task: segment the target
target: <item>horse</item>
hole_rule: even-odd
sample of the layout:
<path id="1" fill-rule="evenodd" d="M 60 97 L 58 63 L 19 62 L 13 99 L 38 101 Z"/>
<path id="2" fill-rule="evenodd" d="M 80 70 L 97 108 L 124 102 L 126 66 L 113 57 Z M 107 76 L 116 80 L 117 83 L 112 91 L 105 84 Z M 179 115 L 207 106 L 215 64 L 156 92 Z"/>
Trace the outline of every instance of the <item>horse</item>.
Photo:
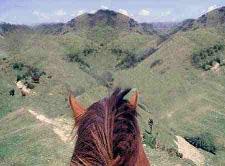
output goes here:
<path id="1" fill-rule="evenodd" d="M 70 164 L 70 166 L 150 166 L 150 163 L 144 151 L 140 130 L 138 125 L 137 116 L 138 114 L 136 109 L 138 100 L 138 94 L 137 90 L 131 97 L 129 101 L 123 98 L 132 90 L 130 89 L 124 89 L 116 88 L 113 93 L 109 96 L 104 98 L 93 104 L 89 107 L 86 110 L 71 93 L 69 96 L 69 103 L 71 108 L 73 112 L 75 122 L 74 125 L 77 130 L 76 142 Z"/>

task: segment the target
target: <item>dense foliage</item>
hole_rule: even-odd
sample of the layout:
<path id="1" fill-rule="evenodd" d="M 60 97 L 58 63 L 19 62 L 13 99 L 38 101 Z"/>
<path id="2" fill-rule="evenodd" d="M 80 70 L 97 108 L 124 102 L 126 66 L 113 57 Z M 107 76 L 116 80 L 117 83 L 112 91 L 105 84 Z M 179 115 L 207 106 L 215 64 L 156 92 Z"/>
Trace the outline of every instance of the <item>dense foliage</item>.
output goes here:
<path id="1" fill-rule="evenodd" d="M 89 47 L 85 47 L 85 48 L 78 51 L 72 51 L 72 52 L 67 54 L 66 57 L 66 59 L 70 62 L 77 62 L 79 64 L 81 68 L 86 68 L 84 67 L 90 68 L 90 65 L 86 62 L 85 62 L 84 58 L 88 56 L 97 52 L 98 51 L 94 48 Z"/>
<path id="2" fill-rule="evenodd" d="M 68 54 L 67 57 L 68 61 L 71 62 L 77 62 L 80 66 L 81 67 L 88 67 L 89 68 L 90 67 L 88 63 L 87 63 L 81 58 L 79 53 L 75 53 L 73 54 Z"/>
<path id="3" fill-rule="evenodd" d="M 203 133 L 198 136 L 190 137 L 185 137 L 186 140 L 191 144 L 197 148 L 200 148 L 204 150 L 213 154 L 217 153 L 216 152 L 216 148 L 213 137 L 212 137 L 210 133 Z"/>
<path id="4" fill-rule="evenodd" d="M 112 49 L 112 53 L 117 54 L 115 55 L 120 56 L 124 55 L 124 58 L 115 66 L 121 69 L 125 69 L 129 68 L 134 67 L 140 62 L 144 60 L 156 51 L 158 49 L 152 48 L 148 48 L 150 49 L 146 49 L 143 53 L 137 54 L 136 54 L 133 52 L 127 50 L 117 49 Z"/>
<path id="5" fill-rule="evenodd" d="M 215 63 L 219 63 L 220 65 L 224 65 L 225 63 L 225 55 L 223 51 L 224 51 L 224 45 L 219 43 L 217 44 L 215 44 L 215 45 L 208 48 L 205 48 L 197 52 L 192 55 L 192 63 L 196 66 L 205 70 L 209 70 Z"/>
<path id="6" fill-rule="evenodd" d="M 12 68 L 16 73 L 17 81 L 23 80 L 27 82 L 27 83 L 31 90 L 32 89 L 35 87 L 31 84 L 31 82 L 35 83 L 39 83 L 39 80 L 41 76 L 45 75 L 47 74 L 43 71 L 37 68 L 31 66 L 25 65 L 21 62 L 17 62 L 13 64 L 12 63 Z"/>

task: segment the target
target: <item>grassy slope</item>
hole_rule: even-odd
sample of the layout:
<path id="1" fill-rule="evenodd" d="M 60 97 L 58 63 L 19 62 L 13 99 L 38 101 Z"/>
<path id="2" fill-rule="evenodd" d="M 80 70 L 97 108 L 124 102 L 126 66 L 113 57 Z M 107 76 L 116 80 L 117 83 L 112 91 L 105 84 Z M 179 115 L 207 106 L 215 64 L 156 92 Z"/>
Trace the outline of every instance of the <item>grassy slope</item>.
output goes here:
<path id="1" fill-rule="evenodd" d="M 10 165 L 55 165 L 61 166 L 64 165 L 68 165 L 70 160 L 70 156 L 72 151 L 72 145 L 63 143 L 53 132 L 52 128 L 48 125 L 40 122 L 35 119 L 28 113 L 23 110 L 19 110 L 9 114 L 0 120 L 1 125 L 0 132 L 0 164 L 5 166 Z"/>
<path id="2" fill-rule="evenodd" d="M 224 41 L 223 35 L 219 33 L 219 35 L 215 29 L 197 29 L 199 30 L 185 32 L 177 34 L 162 45 L 159 51 L 135 68 L 117 73 L 117 84 L 126 86 L 137 87 L 140 91 L 142 95 L 144 103 L 147 105 L 155 121 L 156 127 L 161 136 L 159 136 L 160 140 L 167 145 L 171 147 L 172 140 L 171 135 L 177 134 L 184 136 L 189 136 L 205 132 L 210 132 L 216 140 L 217 147 L 225 148 L 225 143 L 224 141 L 225 135 L 224 131 L 225 111 L 224 112 L 225 105 L 223 101 L 225 92 L 224 82 L 225 80 L 224 74 L 225 70 L 222 66 L 220 72 L 215 74 L 211 71 L 205 72 L 195 69 L 191 64 L 191 55 L 193 50 L 207 47 L 219 41 Z M 210 164 L 215 165 L 224 163 L 225 155 L 221 148 L 216 156 L 212 156 Z M 160 59 L 164 62 L 163 63 L 150 69 L 150 66 L 154 61 Z M 143 118 L 147 118 L 150 116 L 143 116 Z"/>
<path id="3" fill-rule="evenodd" d="M 6 110 L 11 111 L 22 106 L 36 110 L 52 118 L 63 116 L 70 118 L 70 112 L 65 99 L 68 93 L 68 89 L 76 90 L 77 87 L 84 87 L 85 93 L 80 96 L 81 102 L 87 106 L 101 98 L 107 94 L 107 89 L 96 82 L 96 80 L 80 69 L 78 64 L 65 62 L 63 58 L 68 51 L 68 47 L 74 49 L 81 49 L 88 43 L 99 49 L 98 55 L 88 57 L 84 60 L 93 65 L 93 70 L 100 74 L 106 70 L 112 71 L 115 78 L 115 85 L 135 87 L 141 92 L 141 103 L 145 104 L 150 112 L 150 114 L 140 109 L 140 120 L 142 128 L 147 128 L 147 121 L 149 117 L 153 117 L 155 124 L 155 129 L 159 134 L 159 138 L 162 143 L 169 147 L 174 146 L 173 141 L 175 133 L 183 136 L 190 135 L 194 135 L 206 130 L 211 132 L 217 140 L 217 144 L 224 147 L 225 128 L 224 123 L 224 109 L 225 105 L 222 100 L 224 96 L 224 68 L 221 68 L 220 74 L 215 74 L 211 72 L 204 72 L 194 69 L 190 63 L 190 57 L 193 50 L 205 47 L 222 40 L 222 35 L 217 33 L 215 29 L 201 29 L 199 30 L 176 34 L 174 37 L 162 44 L 157 52 L 133 69 L 115 72 L 112 64 L 117 63 L 117 59 L 109 51 L 112 47 L 117 46 L 137 52 L 141 52 L 145 49 L 156 45 L 157 37 L 148 37 L 133 33 L 128 35 L 126 32 L 116 39 L 109 41 L 101 49 L 98 44 L 103 41 L 96 42 L 92 42 L 87 35 L 80 36 L 70 33 L 63 36 L 58 36 L 31 34 L 19 37 L 19 42 L 14 42 L 18 36 L 14 34 L 5 40 L 6 45 L 12 45 L 8 51 L 10 63 L 20 61 L 33 66 L 38 67 L 46 71 L 47 76 L 42 77 L 41 82 L 34 90 L 37 93 L 22 99 L 17 91 L 16 96 L 10 98 L 7 94 L 10 88 L 15 87 L 15 74 L 8 66 L 7 73 L 0 74 L 3 79 L 0 80 L 1 92 L 0 97 L 6 101 L 1 103 L 1 111 Z M 174 165 L 179 163 L 184 165 L 189 163 L 170 156 L 165 152 L 150 150 L 153 164 L 160 165 L 167 163 Z M 4 118 L 0 123 L 4 124 L 9 121 L 12 126 L 6 127 L 1 127 L 1 136 L 8 132 L 18 125 L 25 126 L 33 125 L 38 126 L 34 120 L 24 120 L 21 115 L 17 122 Z M 17 160 L 16 163 L 28 163 L 28 165 L 34 161 L 26 149 L 22 148 L 23 143 L 18 145 L 22 152 L 31 157 L 25 162 L 26 155 L 15 156 L 16 152 L 9 151 L 10 156 L 2 162 L 6 164 L 11 159 Z M 51 141 L 58 141 L 52 133 L 50 128 L 41 127 L 36 132 L 40 137 L 37 141 L 47 138 Z M 216 156 L 209 155 L 209 164 L 223 162 L 224 153 L 221 150 Z M 34 154 L 42 163 L 47 162 L 48 157 L 46 156 L 47 150 L 37 148 L 41 154 Z M 12 148 L 13 135 L 9 135 L 8 140 L 2 139 L 0 142 L 6 144 L 5 148 Z M 151 68 L 149 67 L 156 59 L 161 59 L 164 64 Z M 36 152 L 36 140 L 28 143 Z M 52 158 L 58 158 L 59 153 L 51 153 Z M 34 130 L 28 130 L 29 135 L 34 137 Z M 22 131 L 17 134 L 27 137 Z M 54 147 L 49 147 L 49 151 L 55 151 Z M 62 164 L 68 161 L 66 157 Z M 8 116 L 17 116 L 17 114 L 12 114 Z M 46 77 L 52 75 L 51 79 Z M 59 142 L 56 144 L 63 144 Z"/>
<path id="4" fill-rule="evenodd" d="M 91 77 L 86 73 L 79 69 L 79 64 L 64 62 L 63 57 L 68 53 L 69 49 L 79 50 L 85 47 L 86 43 L 93 44 L 87 37 L 83 36 L 81 37 L 74 34 L 67 34 L 63 36 L 52 36 L 50 35 L 44 36 L 37 34 L 22 34 L 18 37 L 15 33 L 2 41 L 7 46 L 8 60 L 7 66 L 4 61 L 0 61 L 7 73 L 1 73 L 1 98 L 4 98 L 4 102 L 1 102 L 1 112 L 4 117 L 7 113 L 22 107 L 38 111 L 40 113 L 52 118 L 57 117 L 67 117 L 71 119 L 70 111 L 65 100 L 68 94 L 68 89 L 74 90 L 81 87 L 85 88 L 85 93 L 81 95 L 79 99 L 84 105 L 88 106 L 108 94 L 108 92 L 106 88 L 96 83 L 96 80 Z M 39 163 L 48 165 L 48 156 L 45 154 L 49 151 L 52 152 L 51 155 L 57 158 L 58 153 L 52 153 L 55 151 L 54 147 L 43 148 L 44 141 L 40 143 L 40 147 L 37 148 L 37 143 L 39 147 L 38 139 L 43 140 L 49 138 L 48 142 L 51 141 L 56 141 L 56 137 L 51 131 L 50 126 L 46 129 L 42 126 L 38 126 L 37 122 L 28 115 L 23 113 L 20 117 L 15 113 L 11 113 L 8 115 L 2 119 L 0 123 L 3 124 L 10 123 L 10 126 L 1 126 L 1 135 L 4 135 L 12 130 L 16 130 L 15 126 L 23 128 L 26 126 L 33 126 L 36 128 L 27 130 L 26 134 L 23 130 L 16 132 L 16 135 L 8 135 L 7 140 L 4 136 L 0 141 L 3 149 L 1 153 L 1 164 L 9 164 L 13 159 L 15 164 L 29 165 L 37 161 L 33 157 L 35 156 Z M 112 71 L 112 64 L 117 63 L 117 59 L 111 53 L 110 49 L 115 45 L 122 45 L 122 49 L 129 49 L 135 47 L 136 50 L 140 48 L 143 50 L 145 47 L 154 46 L 154 37 L 147 37 L 137 34 L 130 35 L 125 33 L 121 39 L 117 39 L 110 42 L 102 48 L 99 49 L 99 53 L 94 57 L 88 57 L 86 60 L 91 63 L 94 69 L 100 73 L 106 70 Z M 35 94 L 25 98 L 20 97 L 19 91 L 16 91 L 16 95 L 13 97 L 8 96 L 8 92 L 11 88 L 15 88 L 15 83 L 16 77 L 15 73 L 11 68 L 11 64 L 16 62 L 21 62 L 44 70 L 48 74 L 41 78 L 40 84 L 36 86 L 34 90 Z M 41 136 L 35 141 L 25 142 L 32 148 L 24 148 L 24 141 L 15 143 L 12 141 L 22 141 L 17 136 L 27 137 L 26 139 L 33 139 L 37 135 Z M 12 149 L 15 144 L 19 150 L 12 153 Z M 60 162 L 66 164 L 68 161 L 66 157 L 64 161 L 59 158 Z M 12 117 L 18 117 L 18 120 L 14 122 L 14 118 L 10 119 L 7 116 Z M 156 151 L 154 154 L 160 156 L 164 156 L 161 153 Z M 21 151 L 24 153 L 17 157 L 16 155 Z M 114 62 L 108 60 L 114 57 Z M 59 141 L 59 148 L 63 146 Z M 94 43 L 97 48 L 99 43 Z M 51 79 L 46 77 L 52 75 Z M 24 135 L 29 134 L 31 138 Z M 40 154 L 36 154 L 37 149 Z M 170 159 L 172 163 L 175 160 Z M 29 117 L 24 119 L 24 116 Z M 177 161 L 178 163 L 182 161 Z"/>
<path id="5" fill-rule="evenodd" d="M 57 116 L 61 111 L 65 114 L 65 98 L 68 93 L 68 90 L 77 90 L 73 87 L 84 87 L 85 89 L 91 86 L 96 86 L 95 80 L 85 73 L 79 69 L 79 65 L 75 63 L 68 63 L 63 59 L 65 52 L 64 48 L 60 46 L 59 40 L 57 37 L 49 36 L 42 36 L 36 34 L 30 35 L 25 38 L 22 45 L 18 51 L 14 52 L 9 52 L 10 55 L 9 64 L 17 62 L 22 62 L 25 64 L 33 66 L 41 69 L 45 71 L 48 75 L 42 77 L 40 85 L 39 83 L 34 90 L 36 93 L 32 95 L 28 98 L 23 99 L 23 104 L 27 106 L 41 107 L 40 109 L 45 111 L 45 113 Z M 11 86 L 15 86 L 16 74 L 11 68 L 10 64 L 7 69 L 7 75 L 3 75 L 8 79 Z M 52 79 L 47 78 L 48 76 L 52 76 Z"/>

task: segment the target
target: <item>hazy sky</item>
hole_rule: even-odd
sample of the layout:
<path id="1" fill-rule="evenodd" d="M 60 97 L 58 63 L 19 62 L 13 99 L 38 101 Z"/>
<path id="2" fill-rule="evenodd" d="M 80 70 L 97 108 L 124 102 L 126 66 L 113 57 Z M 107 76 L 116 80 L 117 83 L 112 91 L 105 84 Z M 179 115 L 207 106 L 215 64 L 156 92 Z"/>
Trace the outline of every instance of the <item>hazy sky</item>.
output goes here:
<path id="1" fill-rule="evenodd" d="M 92 13 L 99 9 L 111 9 L 122 13 L 128 15 L 133 18 L 140 22 L 170 21 L 180 21 L 184 19 L 191 18 L 197 18 L 202 14 L 206 12 L 214 9 L 218 7 L 225 6 L 225 0 L 0 0 L 0 22 L 7 22 L 19 24 L 33 24 L 45 22 L 64 22 L 68 21 L 76 16 L 86 12 Z"/>

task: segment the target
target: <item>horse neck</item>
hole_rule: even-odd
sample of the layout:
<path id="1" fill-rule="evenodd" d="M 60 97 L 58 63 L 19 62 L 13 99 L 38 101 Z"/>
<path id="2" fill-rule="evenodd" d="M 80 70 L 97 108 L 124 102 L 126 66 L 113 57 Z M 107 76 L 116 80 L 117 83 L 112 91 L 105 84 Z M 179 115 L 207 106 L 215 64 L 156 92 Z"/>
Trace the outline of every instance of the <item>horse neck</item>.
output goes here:
<path id="1" fill-rule="evenodd" d="M 140 142 L 139 150 L 139 154 L 137 160 L 137 162 L 135 166 L 150 166 L 149 160 L 148 159 L 145 153 L 143 146 L 144 145 Z"/>
<path id="2" fill-rule="evenodd" d="M 126 162 L 126 166 L 150 166 L 150 163 L 148 159 L 144 150 L 143 143 L 142 145 L 141 139 L 138 143 L 138 152 L 136 157 L 134 156 L 133 155 L 130 159 L 130 162 L 129 160 L 127 164 Z M 122 164 L 119 164 L 123 157 L 122 155 L 121 158 L 117 158 L 113 160 L 109 166 L 117 166 Z"/>

